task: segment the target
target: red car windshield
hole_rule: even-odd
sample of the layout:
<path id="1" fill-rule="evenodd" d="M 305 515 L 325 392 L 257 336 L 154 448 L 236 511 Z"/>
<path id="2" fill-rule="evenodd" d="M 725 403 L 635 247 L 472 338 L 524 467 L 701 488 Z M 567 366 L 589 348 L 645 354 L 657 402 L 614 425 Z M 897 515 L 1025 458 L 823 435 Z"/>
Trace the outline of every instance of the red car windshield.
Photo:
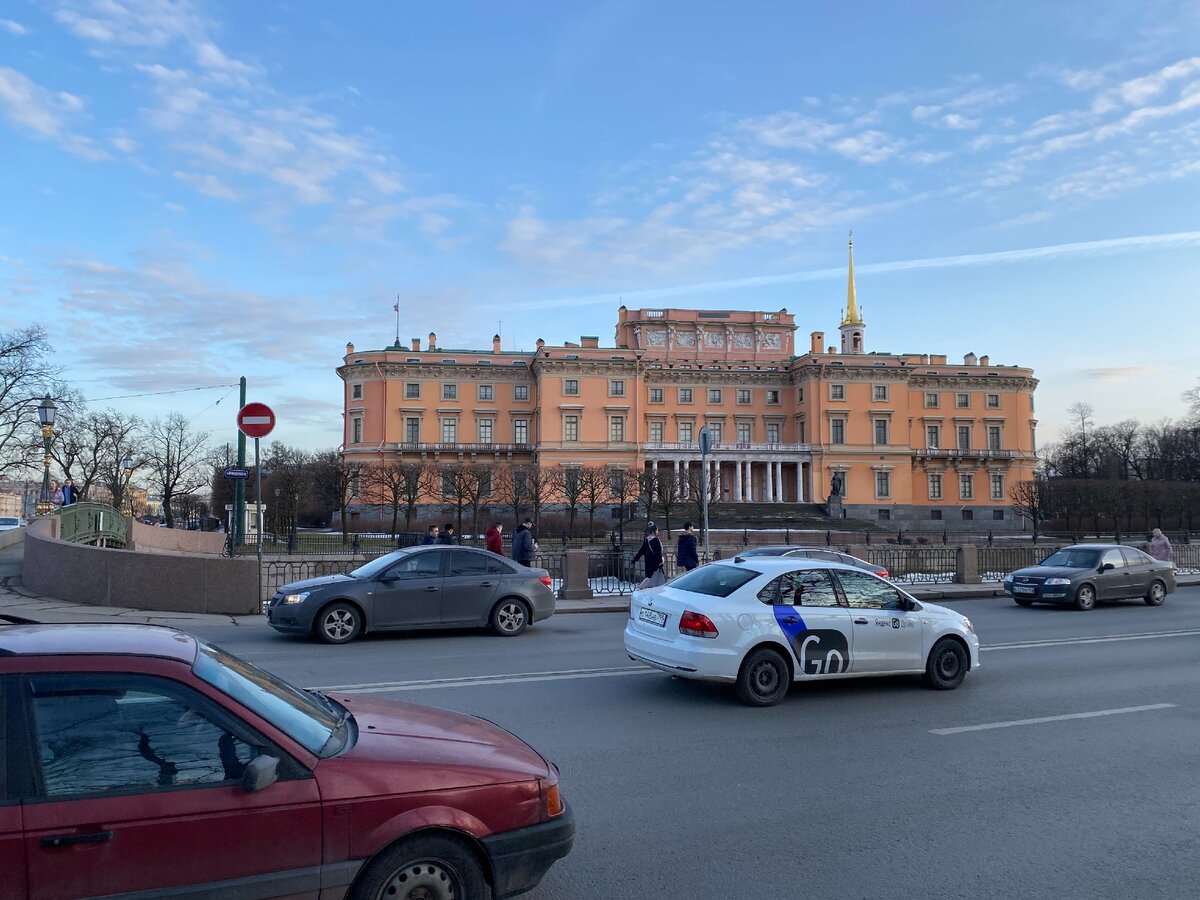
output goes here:
<path id="1" fill-rule="evenodd" d="M 348 739 L 348 712 L 338 704 L 320 694 L 303 691 L 256 667 L 216 647 L 199 641 L 199 651 L 192 671 L 201 679 L 266 720 L 316 755 L 326 757 L 342 751 Z"/>

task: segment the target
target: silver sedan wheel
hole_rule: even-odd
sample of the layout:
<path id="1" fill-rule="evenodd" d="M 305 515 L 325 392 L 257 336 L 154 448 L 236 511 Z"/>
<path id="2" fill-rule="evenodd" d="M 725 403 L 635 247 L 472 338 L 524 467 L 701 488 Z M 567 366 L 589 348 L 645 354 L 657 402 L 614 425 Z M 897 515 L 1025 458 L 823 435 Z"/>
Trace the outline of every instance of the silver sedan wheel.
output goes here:
<path id="1" fill-rule="evenodd" d="M 525 606 L 518 601 L 511 600 L 502 602 L 495 612 L 493 619 L 497 631 L 506 635 L 516 634 L 523 630 L 527 623 L 528 618 Z"/>
<path id="2" fill-rule="evenodd" d="M 358 625 L 356 617 L 353 611 L 343 607 L 335 607 L 327 612 L 322 619 L 321 628 L 326 639 L 333 643 L 340 643 L 349 640 L 358 631 Z"/>

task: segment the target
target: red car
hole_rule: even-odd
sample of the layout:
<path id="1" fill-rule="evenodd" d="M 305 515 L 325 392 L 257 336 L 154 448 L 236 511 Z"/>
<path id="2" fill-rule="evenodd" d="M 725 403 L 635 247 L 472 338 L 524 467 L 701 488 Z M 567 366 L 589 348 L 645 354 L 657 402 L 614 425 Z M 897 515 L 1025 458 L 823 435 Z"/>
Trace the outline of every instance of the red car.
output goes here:
<path id="1" fill-rule="evenodd" d="M 558 771 L 526 743 L 486 720 L 417 705 L 301 690 L 188 634 L 156 626 L 0 624 L 0 900 L 91 897 L 394 898 L 454 900 L 513 896 L 534 887 L 553 863 L 571 851 L 574 820 L 560 795 Z"/>

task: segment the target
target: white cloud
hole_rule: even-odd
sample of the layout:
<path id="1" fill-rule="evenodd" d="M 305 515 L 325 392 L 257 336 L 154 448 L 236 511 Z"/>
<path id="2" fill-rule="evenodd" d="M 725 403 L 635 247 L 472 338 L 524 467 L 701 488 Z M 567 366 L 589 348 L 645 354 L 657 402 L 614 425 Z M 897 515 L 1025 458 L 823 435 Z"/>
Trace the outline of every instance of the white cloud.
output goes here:
<path id="1" fill-rule="evenodd" d="M 217 176 L 210 173 L 175 171 L 173 176 L 183 182 L 191 185 L 201 193 L 214 198 L 234 202 L 239 202 L 243 198 L 237 191 L 220 180 Z"/>
<path id="2" fill-rule="evenodd" d="M 38 85 L 21 73 L 11 68 L 0 68 L 0 113 L 16 128 L 42 140 L 53 140 L 70 153 L 92 160 L 106 159 L 109 155 L 89 137 L 73 132 L 70 127 L 84 109 L 84 101 L 76 95 L 61 91 L 55 92 Z"/>
<path id="3" fill-rule="evenodd" d="M 1001 228 L 1012 228 L 1041 223 L 1049 220 L 1051 216 L 1050 212 L 1043 210 L 1038 210 L 1025 213 L 999 222 L 996 227 Z"/>
<path id="4" fill-rule="evenodd" d="M 218 46 L 210 41 L 203 41 L 196 45 L 195 52 L 197 63 L 208 72 L 235 79 L 247 77 L 255 74 L 258 70 L 253 66 L 227 56 Z"/>
<path id="5" fill-rule="evenodd" d="M 178 40 L 193 40 L 206 31 L 207 23 L 188 0 L 57 0 L 55 18 L 78 37 L 103 45 L 148 48 L 160 48 Z"/>
<path id="6" fill-rule="evenodd" d="M 939 120 L 942 126 L 955 130 L 965 130 L 977 128 L 981 123 L 982 119 L 965 117 L 956 113 L 951 113 L 944 116 Z"/>
<path id="7" fill-rule="evenodd" d="M 834 141 L 831 146 L 834 151 L 849 159 L 868 164 L 880 163 L 894 156 L 904 148 L 906 142 L 877 130 L 870 130 Z"/>
<path id="8" fill-rule="evenodd" d="M 7 19 L 0 19 L 0 27 L 7 31 L 11 34 L 17 36 L 23 36 L 29 33 L 28 28 L 18 22 Z"/>

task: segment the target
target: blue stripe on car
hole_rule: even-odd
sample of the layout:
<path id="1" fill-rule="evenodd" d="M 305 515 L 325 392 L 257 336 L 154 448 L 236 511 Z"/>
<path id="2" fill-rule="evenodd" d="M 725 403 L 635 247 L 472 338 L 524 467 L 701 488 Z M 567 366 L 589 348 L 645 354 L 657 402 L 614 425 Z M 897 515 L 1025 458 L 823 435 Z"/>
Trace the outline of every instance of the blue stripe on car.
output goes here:
<path id="1" fill-rule="evenodd" d="M 798 612 L 794 607 L 786 605 L 776 605 L 772 607 L 777 623 L 787 638 L 790 645 L 798 635 L 806 630 L 806 626 Z M 785 622 L 784 618 L 794 618 L 796 622 Z"/>

